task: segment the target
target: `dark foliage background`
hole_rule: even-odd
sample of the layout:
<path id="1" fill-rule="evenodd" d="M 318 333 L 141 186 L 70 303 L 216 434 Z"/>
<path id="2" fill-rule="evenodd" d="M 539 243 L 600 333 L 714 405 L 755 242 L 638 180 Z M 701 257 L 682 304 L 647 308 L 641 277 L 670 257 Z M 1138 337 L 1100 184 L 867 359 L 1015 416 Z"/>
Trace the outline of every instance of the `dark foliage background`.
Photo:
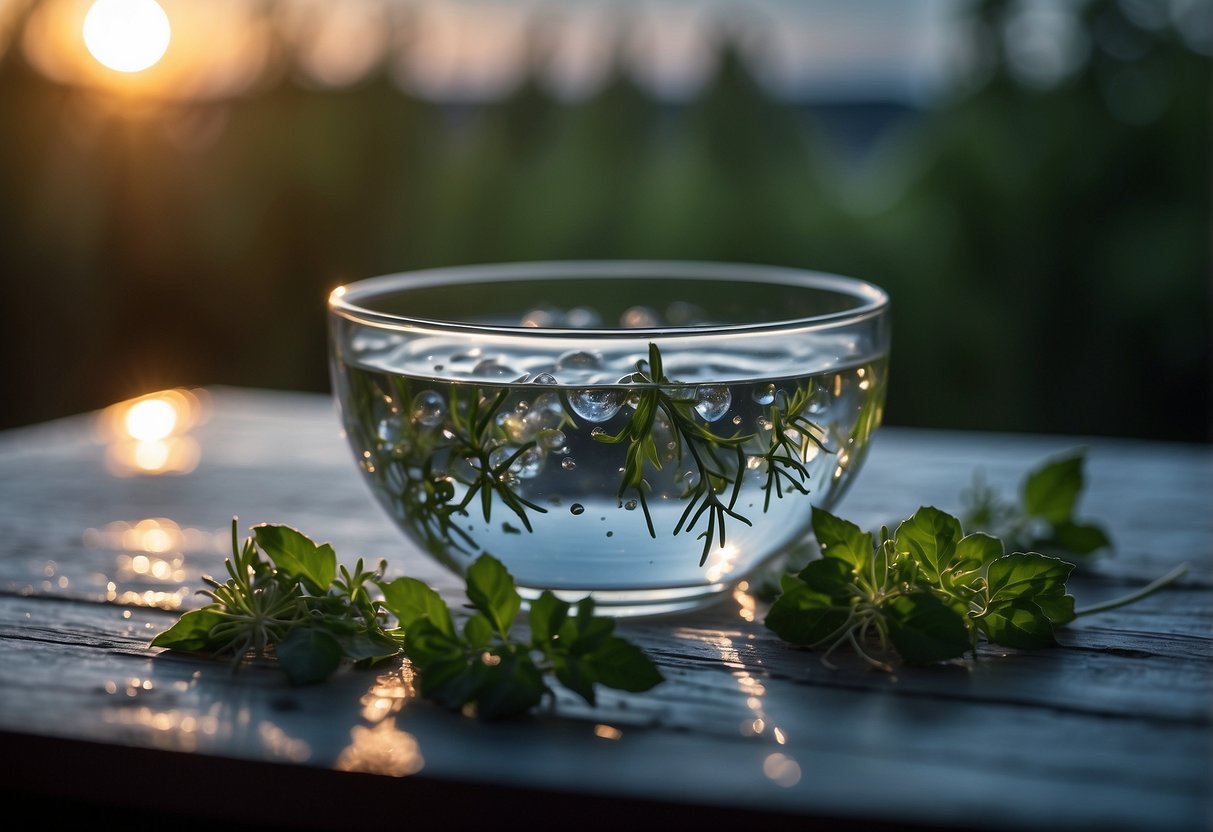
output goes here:
<path id="1" fill-rule="evenodd" d="M 895 302 L 889 424 L 1208 440 L 1210 432 L 1210 63 L 1169 28 L 1142 29 L 1111 2 L 1092 2 L 1082 12 L 1094 45 L 1083 67 L 1058 85 L 1043 89 L 1016 81 L 994 37 L 984 43 L 993 68 L 988 80 L 928 111 L 869 101 L 799 106 L 771 99 L 727 45 L 715 78 L 694 101 L 675 107 L 651 99 L 622 72 L 589 101 L 559 104 L 532 79 L 493 105 L 463 109 L 410 98 L 383 73 L 337 92 L 312 89 L 285 71 L 246 96 L 226 101 L 114 103 L 96 91 L 47 81 L 10 48 L 0 67 L 0 427 L 47 419 L 171 385 L 218 383 L 326 391 L 324 301 L 330 288 L 350 279 L 420 267 L 527 259 L 678 258 L 789 264 L 860 276 L 887 287 Z M 974 32 L 998 32 L 1007 3 L 984 2 Z"/>

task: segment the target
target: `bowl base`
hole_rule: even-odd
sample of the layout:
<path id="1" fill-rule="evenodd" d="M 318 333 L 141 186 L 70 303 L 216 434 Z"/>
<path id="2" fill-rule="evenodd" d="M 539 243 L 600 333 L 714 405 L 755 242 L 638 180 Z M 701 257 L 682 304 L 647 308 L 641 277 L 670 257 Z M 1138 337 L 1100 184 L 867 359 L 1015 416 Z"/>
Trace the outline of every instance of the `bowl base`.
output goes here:
<path id="1" fill-rule="evenodd" d="M 596 614 L 617 618 L 628 618 L 671 615 L 690 612 L 715 604 L 727 597 L 732 584 L 720 582 L 687 587 L 619 590 L 586 590 L 552 589 L 553 594 L 563 601 L 574 603 L 588 596 L 594 600 Z M 528 609 L 530 602 L 539 598 L 546 588 L 518 585 L 517 589 Z"/>

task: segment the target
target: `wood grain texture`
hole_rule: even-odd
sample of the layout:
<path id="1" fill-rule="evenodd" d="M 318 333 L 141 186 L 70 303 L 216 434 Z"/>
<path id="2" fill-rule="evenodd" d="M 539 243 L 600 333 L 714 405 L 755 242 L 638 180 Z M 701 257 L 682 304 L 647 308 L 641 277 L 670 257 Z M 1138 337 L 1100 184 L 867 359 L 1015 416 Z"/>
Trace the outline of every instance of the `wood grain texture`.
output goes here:
<path id="1" fill-rule="evenodd" d="M 148 649 L 149 638 L 171 623 L 174 614 L 145 605 L 195 604 L 200 575 L 221 569 L 228 516 L 287 523 L 333 543 L 342 558 L 381 556 L 458 600 L 460 582 L 411 548 L 371 501 L 339 436 L 331 404 L 321 397 L 221 389 L 213 391 L 212 419 L 194 432 L 203 450 L 198 470 L 184 477 L 111 477 L 86 417 L 0 434 L 0 732 L 26 759 L 10 789 L 99 801 L 92 779 L 56 751 L 66 742 L 90 759 L 144 765 L 132 752 L 166 752 L 155 765 L 194 771 L 241 759 L 286 788 L 295 781 L 390 803 L 399 794 L 424 803 L 427 795 L 563 796 L 593 807 L 597 821 L 623 821 L 631 811 L 767 814 L 858 828 L 1208 829 L 1211 821 L 1213 577 L 1210 560 L 1213 457 L 1205 447 L 1087 439 L 1089 488 L 1080 513 L 1106 523 L 1119 549 L 1070 582 L 1080 606 L 1111 597 L 1186 560 L 1193 570 L 1180 586 L 1136 605 L 1091 617 L 1066 630 L 1058 649 L 1028 652 L 984 648 L 979 660 L 879 674 L 844 654 L 831 671 L 814 654 L 788 648 L 756 622 L 745 621 L 733 600 L 697 614 L 623 623 L 620 629 L 653 655 L 669 681 L 647 694 L 606 693 L 596 710 L 563 693 L 551 709 L 519 723 L 482 724 L 412 698 L 406 671 L 345 671 L 326 685 L 290 689 L 272 668 L 248 666 L 233 674 L 225 666 Z M 1081 444 L 1074 439 L 884 429 L 841 512 L 864 525 L 899 519 L 924 502 L 954 510 L 976 467 L 1006 493 L 1039 460 Z M 155 517 L 175 544 L 137 564 L 122 531 Z M 111 798 L 128 808 L 165 807 L 149 785 Z M 323 825 L 329 814 L 298 812 L 301 825 Z"/>

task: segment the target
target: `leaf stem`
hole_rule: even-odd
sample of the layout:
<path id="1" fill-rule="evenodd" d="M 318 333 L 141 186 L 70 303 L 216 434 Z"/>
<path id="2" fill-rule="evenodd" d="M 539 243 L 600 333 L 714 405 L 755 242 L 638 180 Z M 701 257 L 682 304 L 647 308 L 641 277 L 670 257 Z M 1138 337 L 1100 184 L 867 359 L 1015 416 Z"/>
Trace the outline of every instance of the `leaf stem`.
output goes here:
<path id="1" fill-rule="evenodd" d="M 1080 609 L 1075 611 L 1075 616 L 1082 616 L 1111 610 L 1134 603 L 1166 587 L 1185 575 L 1188 571 L 1188 564 L 1184 563 L 1137 591 L 1128 595 Z"/>

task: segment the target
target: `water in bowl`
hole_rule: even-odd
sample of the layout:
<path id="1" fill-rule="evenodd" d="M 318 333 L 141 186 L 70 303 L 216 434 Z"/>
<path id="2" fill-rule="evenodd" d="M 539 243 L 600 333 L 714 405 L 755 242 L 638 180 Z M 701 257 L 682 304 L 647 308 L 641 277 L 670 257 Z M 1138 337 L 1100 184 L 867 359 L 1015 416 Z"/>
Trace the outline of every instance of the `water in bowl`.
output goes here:
<path id="1" fill-rule="evenodd" d="M 622 615 L 691 609 L 787 550 L 807 534 L 811 504 L 832 505 L 860 464 L 882 411 L 886 376 L 885 359 L 848 362 L 771 361 L 769 356 L 695 353 L 674 358 L 590 349 L 571 351 L 554 361 L 435 339 L 423 342 L 387 333 L 361 336 L 333 364 L 346 433 L 373 493 L 396 521 L 427 551 L 460 572 L 483 552 L 504 562 L 529 598 L 546 588 L 572 600 L 590 591 L 606 611 Z M 812 373 L 786 372 L 791 366 L 817 366 Z M 781 372 L 759 373 L 762 364 Z M 665 364 L 657 375 L 653 359 Z"/>

